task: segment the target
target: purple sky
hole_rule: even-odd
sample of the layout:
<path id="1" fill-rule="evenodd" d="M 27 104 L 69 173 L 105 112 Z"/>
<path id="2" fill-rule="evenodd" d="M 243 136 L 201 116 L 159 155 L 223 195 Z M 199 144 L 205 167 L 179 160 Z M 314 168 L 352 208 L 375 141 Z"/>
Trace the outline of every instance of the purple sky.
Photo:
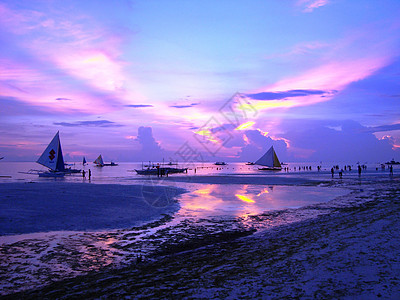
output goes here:
<path id="1" fill-rule="evenodd" d="M 66 161 L 93 160 L 101 153 L 106 161 L 195 160 L 255 161 L 273 144 L 282 161 L 312 161 L 381 162 L 400 157 L 400 0 L 371 0 L 205 1 L 156 0 L 152 1 L 35 1 L 0 1 L 0 97 L 1 105 L 0 132 L 0 155 L 11 161 L 35 161 L 58 130 Z"/>

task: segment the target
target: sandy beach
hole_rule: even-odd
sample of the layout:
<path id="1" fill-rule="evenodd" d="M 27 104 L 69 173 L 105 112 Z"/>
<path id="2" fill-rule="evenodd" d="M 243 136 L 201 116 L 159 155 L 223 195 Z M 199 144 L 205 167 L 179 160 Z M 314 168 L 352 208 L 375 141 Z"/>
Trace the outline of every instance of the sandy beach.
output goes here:
<path id="1" fill-rule="evenodd" d="M 145 193 L 151 199 L 166 199 L 168 205 L 152 206 L 135 199 L 135 204 L 142 203 L 140 208 L 151 216 L 145 224 L 110 230 L 94 230 L 54 231 L 16 235 L 4 235 L 0 237 L 0 290 L 3 298 L 97 298 L 101 296 L 116 298 L 130 297 L 135 298 L 266 298 L 270 299 L 291 298 L 320 299 L 330 298 L 353 299 L 397 299 L 400 294 L 400 241 L 397 237 L 400 227 L 400 181 L 398 177 L 367 181 L 331 181 L 330 186 L 348 189 L 348 193 L 327 202 L 296 208 L 269 211 L 261 214 L 235 217 L 175 220 L 174 215 L 179 201 L 169 201 L 184 191 L 177 188 L 155 187 Z M 139 195 L 144 188 L 117 185 L 83 186 L 69 183 L 58 187 L 62 189 L 73 186 L 86 196 L 91 195 L 97 189 L 99 197 L 109 198 L 108 191 L 122 195 Z M 0 186 L 4 200 L 4 191 L 26 188 L 32 193 L 40 193 L 39 184 L 6 184 Z"/>

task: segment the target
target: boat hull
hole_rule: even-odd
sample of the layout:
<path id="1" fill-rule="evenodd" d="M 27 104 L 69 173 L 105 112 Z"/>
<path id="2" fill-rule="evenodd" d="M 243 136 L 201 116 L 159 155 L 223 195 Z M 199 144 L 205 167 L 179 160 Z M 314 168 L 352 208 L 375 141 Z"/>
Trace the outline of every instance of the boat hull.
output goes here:
<path id="1" fill-rule="evenodd" d="M 65 172 L 52 172 L 48 171 L 50 172 L 42 172 L 38 173 L 39 177 L 56 178 L 64 177 L 65 176 Z"/>
<path id="2" fill-rule="evenodd" d="M 160 168 L 156 168 L 146 169 L 139 170 L 135 169 L 138 175 L 163 175 L 179 173 L 183 173 L 187 172 L 187 168 L 177 168 L 164 167 Z"/>
<path id="3" fill-rule="evenodd" d="M 265 167 L 261 168 L 258 168 L 258 170 L 263 171 L 281 171 L 282 169 L 283 168 L 275 167 Z"/>
<path id="4" fill-rule="evenodd" d="M 67 174 L 73 174 L 80 173 L 83 171 L 80 169 L 66 169 L 65 172 Z"/>

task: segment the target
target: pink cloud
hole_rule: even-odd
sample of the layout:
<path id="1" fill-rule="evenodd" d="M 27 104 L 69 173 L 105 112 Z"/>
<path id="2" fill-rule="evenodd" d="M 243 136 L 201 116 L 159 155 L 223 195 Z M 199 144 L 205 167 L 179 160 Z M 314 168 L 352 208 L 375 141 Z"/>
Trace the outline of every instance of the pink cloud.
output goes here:
<path id="1" fill-rule="evenodd" d="M 0 59 L 0 95 L 9 97 L 13 97 L 29 104 L 60 112 L 75 112 L 79 111 L 85 113 L 101 113 L 108 112 L 113 109 L 112 105 L 106 102 L 102 103 L 99 101 L 98 97 L 94 96 L 89 92 L 84 90 L 75 89 L 65 81 L 61 81 L 57 78 L 24 64 L 9 60 Z M 71 99 L 68 101 L 57 101 L 56 99 L 61 97 Z"/>
<path id="2" fill-rule="evenodd" d="M 117 34 L 111 34 L 109 30 L 88 16 L 78 15 L 62 16 L 56 12 L 46 14 L 33 10 L 15 11 L 0 3 L 0 24 L 12 34 L 18 35 L 18 47 L 23 48 L 30 60 L 28 61 L 10 59 L 1 61 L 1 73 L 0 77 L 3 95 L 12 96 L 27 102 L 44 106 L 54 107 L 54 98 L 67 97 L 74 101 L 67 103 L 57 103 L 56 109 L 72 110 L 85 112 L 100 113 L 115 110 L 117 98 L 121 105 L 132 104 L 132 99 L 143 102 L 144 98 L 140 93 L 134 78 L 126 73 L 124 69 L 127 64 L 120 58 L 121 52 L 122 37 Z M 110 103 L 110 98 L 115 99 Z"/>
<path id="3" fill-rule="evenodd" d="M 9 31 L 15 34 L 25 34 L 35 28 L 37 28 L 41 18 L 43 17 L 43 13 L 37 12 L 39 11 L 27 10 L 15 11 L 9 8 L 5 5 L 0 3 L 0 24 Z"/>
<path id="4" fill-rule="evenodd" d="M 266 91 L 271 92 L 275 92 L 295 90 L 311 90 L 334 91 L 340 91 L 344 89 L 350 84 L 368 77 L 378 70 L 390 63 L 391 59 L 385 56 L 380 57 L 363 58 L 337 62 L 330 62 L 307 71 L 301 75 L 281 80 L 274 84 L 261 89 L 256 92 L 260 93 Z M 315 103 L 327 101 L 333 98 L 335 94 L 334 92 L 322 95 L 309 95 L 301 97 L 293 97 L 280 100 L 256 101 L 252 101 L 252 105 L 257 109 L 261 110 L 265 109 L 288 108 L 298 106 L 310 105 Z"/>
<path id="5" fill-rule="evenodd" d="M 299 55 L 312 54 L 319 50 L 322 51 L 322 49 L 325 50 L 329 47 L 332 47 L 332 45 L 328 43 L 320 42 L 316 41 L 313 41 L 309 42 L 304 42 L 294 45 L 291 49 L 286 52 L 273 54 L 267 56 L 263 58 L 267 60 L 278 58 L 283 58 L 298 57 Z"/>
<path id="6" fill-rule="evenodd" d="M 366 78 L 381 68 L 387 65 L 390 61 L 388 57 L 376 57 L 374 58 L 364 58 L 345 61 L 328 63 L 310 70 L 299 76 L 292 78 L 282 80 L 273 85 L 268 88 L 269 91 L 277 91 L 295 89 L 309 89 L 332 90 L 341 90 L 349 84 L 356 81 Z"/>
<path id="7" fill-rule="evenodd" d="M 122 68 L 122 63 L 119 63 L 105 53 L 98 51 L 86 51 L 82 52 L 74 51 L 73 52 L 61 54 L 53 57 L 59 67 L 65 70 L 73 76 L 86 80 L 95 87 L 99 89 L 103 89 L 109 91 L 115 91 L 120 89 L 124 86 L 125 78 Z"/>
<path id="8" fill-rule="evenodd" d="M 326 5 L 329 3 L 329 0 L 300 0 L 299 2 L 298 0 L 298 5 L 304 7 L 303 12 L 311 12 L 315 9 Z"/>

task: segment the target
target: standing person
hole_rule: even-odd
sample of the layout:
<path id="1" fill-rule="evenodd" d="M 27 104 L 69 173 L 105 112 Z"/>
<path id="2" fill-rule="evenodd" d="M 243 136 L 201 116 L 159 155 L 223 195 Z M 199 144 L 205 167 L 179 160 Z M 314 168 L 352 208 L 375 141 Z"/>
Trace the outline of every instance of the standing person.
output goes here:
<path id="1" fill-rule="evenodd" d="M 84 169 L 82 172 L 82 177 L 85 178 L 85 175 L 86 173 Z"/>
<path id="2" fill-rule="evenodd" d="M 393 167 L 394 166 L 390 165 L 390 175 L 393 175 Z"/>
<path id="3" fill-rule="evenodd" d="M 331 170 L 332 178 L 334 177 L 334 168 L 332 166 Z"/>
<path id="4" fill-rule="evenodd" d="M 358 167 L 358 173 L 360 177 L 361 175 L 361 173 L 362 169 L 360 165 Z"/>
<path id="5" fill-rule="evenodd" d="M 89 168 L 88 173 L 88 177 L 90 181 L 91 178 L 91 170 Z"/>

